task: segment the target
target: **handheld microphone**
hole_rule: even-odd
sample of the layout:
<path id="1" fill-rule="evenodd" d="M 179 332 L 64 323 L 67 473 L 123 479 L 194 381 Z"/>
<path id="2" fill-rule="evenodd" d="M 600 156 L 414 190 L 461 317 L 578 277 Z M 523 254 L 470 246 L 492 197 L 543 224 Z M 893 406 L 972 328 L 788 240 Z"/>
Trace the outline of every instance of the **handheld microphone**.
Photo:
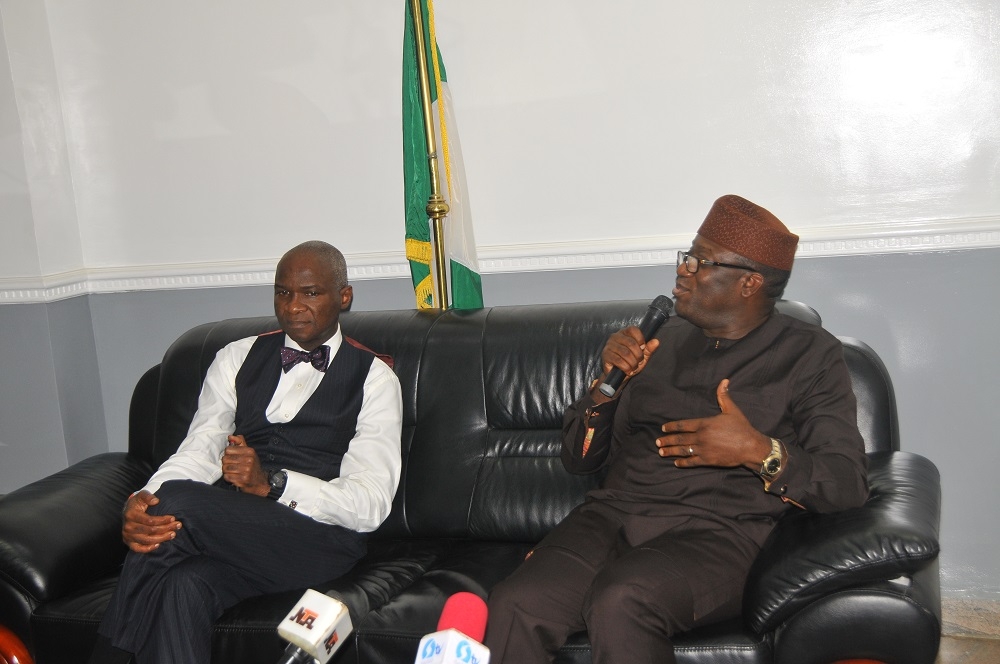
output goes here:
<path id="1" fill-rule="evenodd" d="M 343 644 L 347 636 L 354 630 L 347 607 L 341 602 L 329 596 L 310 589 L 306 592 L 284 620 L 278 626 L 278 634 L 289 644 L 278 664 L 313 664 L 314 660 L 320 664 L 325 664 Z"/>
<path id="2" fill-rule="evenodd" d="M 446 602 L 441 614 L 436 631 L 423 637 L 420 642 L 414 664 L 488 664 L 490 654 L 488 648 L 481 643 L 485 631 L 487 619 L 487 606 L 479 596 L 468 592 L 459 592 L 450 596 Z"/>
<path id="3" fill-rule="evenodd" d="M 674 304 L 666 295 L 659 295 L 652 302 L 638 326 L 644 341 L 648 341 L 668 318 Z M 617 367 L 613 367 L 606 380 L 599 387 L 600 392 L 608 397 L 613 397 L 620 387 L 625 377 L 624 371 Z"/>

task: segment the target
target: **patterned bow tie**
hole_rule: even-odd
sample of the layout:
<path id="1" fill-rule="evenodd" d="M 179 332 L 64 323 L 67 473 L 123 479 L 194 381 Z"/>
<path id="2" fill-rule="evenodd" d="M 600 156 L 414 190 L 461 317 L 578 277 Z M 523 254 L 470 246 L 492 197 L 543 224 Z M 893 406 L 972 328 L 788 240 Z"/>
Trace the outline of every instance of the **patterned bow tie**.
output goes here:
<path id="1" fill-rule="evenodd" d="M 317 370 L 325 373 L 328 367 L 329 355 L 330 350 L 329 346 L 322 345 L 309 352 L 286 347 L 281 348 L 280 352 L 282 364 L 282 369 L 286 373 L 293 367 L 301 362 L 309 362 Z"/>

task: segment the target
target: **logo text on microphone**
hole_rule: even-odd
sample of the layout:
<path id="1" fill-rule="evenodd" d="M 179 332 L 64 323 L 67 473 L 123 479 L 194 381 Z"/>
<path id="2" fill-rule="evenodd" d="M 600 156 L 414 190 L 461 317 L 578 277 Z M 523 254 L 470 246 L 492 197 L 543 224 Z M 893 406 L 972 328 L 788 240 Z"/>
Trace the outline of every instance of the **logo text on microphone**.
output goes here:
<path id="1" fill-rule="evenodd" d="M 291 619 L 296 623 L 305 627 L 311 630 L 318 616 L 318 613 L 303 606 Z"/>

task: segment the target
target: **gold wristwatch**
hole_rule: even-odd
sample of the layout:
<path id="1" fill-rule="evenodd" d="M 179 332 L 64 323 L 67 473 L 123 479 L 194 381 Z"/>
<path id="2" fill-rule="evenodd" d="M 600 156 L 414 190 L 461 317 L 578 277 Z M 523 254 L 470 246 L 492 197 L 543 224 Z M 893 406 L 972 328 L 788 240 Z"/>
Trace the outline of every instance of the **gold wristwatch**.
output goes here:
<path id="1" fill-rule="evenodd" d="M 759 473 L 765 484 L 765 491 L 769 488 L 770 484 L 782 470 L 783 450 L 780 440 L 774 438 L 770 438 L 771 444 L 771 453 L 762 461 L 761 468 Z"/>

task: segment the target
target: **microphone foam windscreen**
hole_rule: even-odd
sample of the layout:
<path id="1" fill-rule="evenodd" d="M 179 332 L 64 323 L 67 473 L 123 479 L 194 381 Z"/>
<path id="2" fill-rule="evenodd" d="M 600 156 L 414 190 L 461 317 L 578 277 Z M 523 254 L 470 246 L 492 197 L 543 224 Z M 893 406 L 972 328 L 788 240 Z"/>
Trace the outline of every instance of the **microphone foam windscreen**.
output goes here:
<path id="1" fill-rule="evenodd" d="M 479 596 L 469 592 L 459 592 L 452 595 L 447 599 L 438 622 L 437 631 L 452 629 L 459 631 L 476 641 L 481 643 L 485 632 L 488 612 L 486 603 Z"/>
<path id="2" fill-rule="evenodd" d="M 658 310 L 668 316 L 673 307 L 673 301 L 665 295 L 658 295 L 649 306 Z"/>

